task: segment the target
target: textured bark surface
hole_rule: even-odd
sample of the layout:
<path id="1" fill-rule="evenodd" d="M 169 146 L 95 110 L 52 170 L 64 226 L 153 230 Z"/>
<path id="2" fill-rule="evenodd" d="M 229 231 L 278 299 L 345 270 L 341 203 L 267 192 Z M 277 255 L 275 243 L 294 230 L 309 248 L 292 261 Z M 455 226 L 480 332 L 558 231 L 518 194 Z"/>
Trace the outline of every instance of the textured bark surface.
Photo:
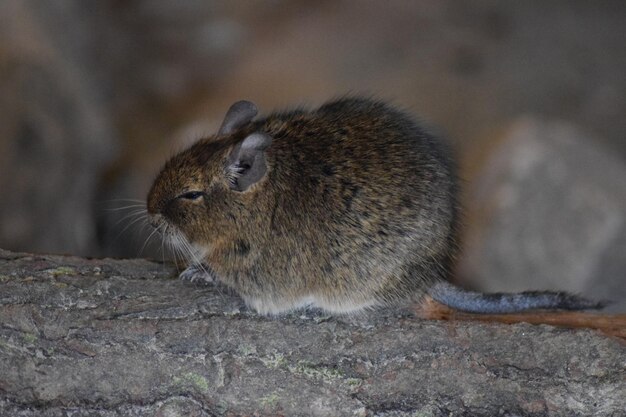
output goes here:
<path id="1" fill-rule="evenodd" d="M 175 268 L 146 260 L 120 260 L 31 255 L 0 251 L 0 416 L 144 416 L 299 415 L 342 416 L 624 416 L 626 408 L 626 348 L 622 341 L 590 330 L 572 330 L 524 324 L 512 325 L 425 321 L 397 311 L 376 312 L 358 317 L 332 318 L 304 312 L 279 318 L 262 318 L 244 308 L 238 298 L 217 288 L 174 280 Z"/>

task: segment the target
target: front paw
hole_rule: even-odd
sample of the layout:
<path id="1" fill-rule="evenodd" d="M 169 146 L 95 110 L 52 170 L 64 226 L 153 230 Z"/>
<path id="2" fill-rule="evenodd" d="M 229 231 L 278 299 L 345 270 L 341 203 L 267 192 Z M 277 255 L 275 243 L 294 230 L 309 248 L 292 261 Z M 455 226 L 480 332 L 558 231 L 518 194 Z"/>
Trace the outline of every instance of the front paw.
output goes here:
<path id="1" fill-rule="evenodd" d="M 203 264 L 198 264 L 196 265 L 192 265 L 179 274 L 179 278 L 186 281 L 195 282 L 216 283 L 216 278 L 211 268 Z"/>

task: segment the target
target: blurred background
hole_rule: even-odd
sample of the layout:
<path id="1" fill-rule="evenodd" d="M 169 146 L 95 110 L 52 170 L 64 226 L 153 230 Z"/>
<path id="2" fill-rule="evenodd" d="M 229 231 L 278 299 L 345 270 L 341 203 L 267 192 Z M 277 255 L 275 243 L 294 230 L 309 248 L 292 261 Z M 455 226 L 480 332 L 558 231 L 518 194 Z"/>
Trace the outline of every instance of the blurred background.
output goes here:
<path id="1" fill-rule="evenodd" d="M 458 267 L 458 281 L 482 290 L 565 289 L 626 303 L 626 1 L 487 1 L 459 2 L 451 0 L 392 1 L 323 1 L 96 0 L 0 0 L 0 247 L 19 251 L 65 253 L 90 256 L 162 258 L 160 242 L 142 247 L 150 231 L 133 222 L 130 199 L 143 200 L 163 161 L 192 141 L 215 131 L 229 105 L 240 98 L 254 101 L 264 113 L 294 105 L 316 105 L 344 93 L 364 93 L 383 98 L 414 113 L 453 143 L 460 163 L 466 209 L 463 256 Z"/>

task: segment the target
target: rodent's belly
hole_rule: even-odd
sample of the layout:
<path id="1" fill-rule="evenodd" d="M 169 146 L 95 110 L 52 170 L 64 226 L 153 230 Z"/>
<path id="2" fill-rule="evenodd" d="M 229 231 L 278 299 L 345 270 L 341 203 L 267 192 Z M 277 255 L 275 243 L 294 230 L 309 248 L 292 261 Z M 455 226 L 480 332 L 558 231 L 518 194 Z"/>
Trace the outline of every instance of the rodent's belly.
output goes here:
<path id="1" fill-rule="evenodd" d="M 318 308 L 331 313 L 350 313 L 374 307 L 378 304 L 374 299 L 370 300 L 358 300 L 343 299 L 340 301 L 328 300 L 312 295 L 295 298 L 279 297 L 243 297 L 247 305 L 261 314 L 270 315 L 274 315 L 307 307 Z"/>

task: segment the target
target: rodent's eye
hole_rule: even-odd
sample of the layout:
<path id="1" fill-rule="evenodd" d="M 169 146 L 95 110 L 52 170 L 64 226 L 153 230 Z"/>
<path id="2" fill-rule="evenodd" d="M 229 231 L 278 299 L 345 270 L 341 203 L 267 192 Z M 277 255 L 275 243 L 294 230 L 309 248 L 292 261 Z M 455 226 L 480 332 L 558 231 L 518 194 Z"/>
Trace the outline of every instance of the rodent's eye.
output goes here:
<path id="1" fill-rule="evenodd" d="M 196 200 L 203 196 L 204 194 L 203 192 L 197 191 L 192 191 L 181 194 L 177 197 L 179 198 L 191 200 Z"/>

